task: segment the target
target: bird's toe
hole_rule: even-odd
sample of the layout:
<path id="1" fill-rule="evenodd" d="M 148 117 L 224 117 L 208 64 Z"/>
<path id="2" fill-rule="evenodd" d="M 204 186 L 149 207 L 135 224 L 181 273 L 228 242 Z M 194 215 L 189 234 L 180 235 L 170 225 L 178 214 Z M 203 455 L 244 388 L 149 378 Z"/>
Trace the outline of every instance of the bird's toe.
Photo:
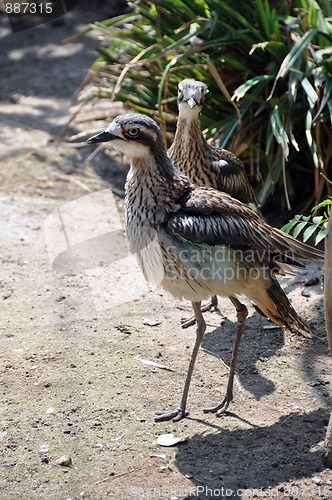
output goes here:
<path id="1" fill-rule="evenodd" d="M 196 321 L 195 317 L 193 317 L 187 320 L 185 320 L 181 323 L 181 327 L 184 329 L 185 329 L 191 326 L 195 325 Z"/>
<path id="2" fill-rule="evenodd" d="M 222 402 L 216 405 L 216 406 L 205 408 L 203 410 L 204 413 L 214 413 L 218 416 L 220 416 L 224 414 L 228 408 L 232 400 L 232 397 L 229 397 L 226 395 Z"/>
<path id="3" fill-rule="evenodd" d="M 171 421 L 176 422 L 180 420 L 185 417 L 188 413 L 187 413 L 183 410 L 180 408 L 175 409 L 177 410 L 169 411 L 160 411 L 156 412 L 155 417 L 155 422 L 160 422 L 173 420 Z"/>

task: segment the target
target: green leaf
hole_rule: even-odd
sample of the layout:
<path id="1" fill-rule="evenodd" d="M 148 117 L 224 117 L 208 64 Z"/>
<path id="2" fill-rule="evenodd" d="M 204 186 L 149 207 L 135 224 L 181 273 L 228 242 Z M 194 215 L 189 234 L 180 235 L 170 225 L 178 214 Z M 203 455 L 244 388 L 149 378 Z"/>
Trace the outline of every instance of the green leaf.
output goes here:
<path id="1" fill-rule="evenodd" d="M 326 235 L 327 231 L 327 229 L 322 230 L 320 233 L 318 233 L 315 239 L 315 245 L 319 245 L 317 244 L 324 239 Z"/>
<path id="2" fill-rule="evenodd" d="M 310 108 L 313 108 L 317 101 L 318 100 L 318 96 L 315 90 L 307 78 L 306 77 L 302 79 L 301 84 L 306 94 Z"/>
<path id="3" fill-rule="evenodd" d="M 289 149 L 288 145 L 289 141 L 288 137 L 282 124 L 281 118 L 279 113 L 279 109 L 277 105 L 276 104 L 270 118 L 273 133 L 277 141 L 282 147 L 283 153 L 285 158 L 287 159 L 289 154 Z"/>
<path id="4" fill-rule="evenodd" d="M 288 233 L 288 235 L 293 228 L 298 222 L 298 219 L 294 218 L 283 226 L 281 228 L 282 231 Z"/>
<path id="5" fill-rule="evenodd" d="M 306 114 L 305 129 L 306 138 L 310 149 L 313 161 L 316 167 L 319 168 L 321 167 L 323 162 L 322 161 L 318 152 L 318 149 L 312 133 L 312 120 L 313 122 L 312 115 L 310 110 L 309 108 Z"/>
<path id="6" fill-rule="evenodd" d="M 283 61 L 276 76 L 274 84 L 270 94 L 269 99 L 271 98 L 273 94 L 278 80 L 285 77 L 295 64 L 297 60 L 301 57 L 304 50 L 312 40 L 318 31 L 315 29 L 311 29 L 302 36 L 297 41 L 292 48 Z"/>
<path id="7" fill-rule="evenodd" d="M 316 216 L 312 218 L 312 220 L 313 224 L 317 225 L 321 223 L 320 222 L 323 220 L 323 216 Z"/>
<path id="8" fill-rule="evenodd" d="M 318 204 L 313 207 L 311 211 L 314 213 L 320 209 L 320 208 L 329 207 L 331 210 L 332 201 L 332 197 L 330 196 Z"/>
<path id="9" fill-rule="evenodd" d="M 300 222 L 295 228 L 293 232 L 293 236 L 296 238 L 308 223 L 307 221 L 302 221 L 304 222 Z"/>
<path id="10" fill-rule="evenodd" d="M 318 228 L 318 226 L 316 225 L 312 225 L 308 227 L 307 227 L 303 234 L 303 242 L 306 242 Z"/>
<path id="11" fill-rule="evenodd" d="M 266 82 L 272 80 L 272 75 L 260 75 L 248 80 L 243 84 L 235 90 L 232 99 L 236 99 L 238 101 L 254 86 L 261 82 Z"/>

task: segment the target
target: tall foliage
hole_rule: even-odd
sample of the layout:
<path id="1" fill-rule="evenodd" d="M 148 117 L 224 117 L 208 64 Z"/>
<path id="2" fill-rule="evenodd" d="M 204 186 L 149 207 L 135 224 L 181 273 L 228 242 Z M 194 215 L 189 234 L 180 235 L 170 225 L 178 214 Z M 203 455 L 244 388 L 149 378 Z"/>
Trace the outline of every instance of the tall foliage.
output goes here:
<path id="1" fill-rule="evenodd" d="M 100 43 L 96 49 L 99 55 L 91 70 L 88 82 L 81 91 L 80 99 L 83 104 L 96 98 L 124 102 L 127 108 L 158 117 L 166 132 L 174 130 L 177 112 L 176 105 L 177 83 L 184 78 L 194 78 L 205 82 L 210 89 L 209 102 L 202 112 L 202 122 L 207 137 L 216 139 L 220 146 L 229 148 L 239 155 L 246 165 L 262 202 L 270 201 L 269 208 L 276 207 L 277 215 L 292 204 L 293 211 L 302 211 L 329 194 L 329 186 L 319 174 L 323 170 L 327 177 L 332 177 L 332 9 L 330 1 L 302 0 L 225 0 L 137 0 L 132 11 L 127 14 L 95 24 L 92 29 L 99 33 Z"/>

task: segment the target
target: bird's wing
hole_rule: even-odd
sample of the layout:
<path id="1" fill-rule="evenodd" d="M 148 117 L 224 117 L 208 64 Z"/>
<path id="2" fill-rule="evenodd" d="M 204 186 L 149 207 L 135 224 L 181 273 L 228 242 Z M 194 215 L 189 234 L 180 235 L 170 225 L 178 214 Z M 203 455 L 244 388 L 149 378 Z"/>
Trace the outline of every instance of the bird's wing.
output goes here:
<path id="1" fill-rule="evenodd" d="M 298 241 L 289 235 L 269 225 L 251 208 L 226 194 L 210 188 L 194 187 L 180 202 L 180 207 L 178 211 L 171 214 L 167 223 L 167 229 L 173 234 L 181 237 L 193 243 L 202 243 L 212 245 L 225 245 L 235 248 L 249 249 L 263 254 L 271 260 L 279 257 L 281 261 L 292 263 L 295 259 L 322 260 L 324 253 L 318 250 Z"/>
<path id="2" fill-rule="evenodd" d="M 212 169 L 214 172 L 217 180 L 217 184 L 216 188 L 227 193 L 231 193 L 234 198 L 236 198 L 245 203 L 252 203 L 259 208 L 260 204 L 247 177 L 244 166 L 241 160 L 232 153 L 224 149 L 221 148 L 209 147 L 212 155 Z"/>

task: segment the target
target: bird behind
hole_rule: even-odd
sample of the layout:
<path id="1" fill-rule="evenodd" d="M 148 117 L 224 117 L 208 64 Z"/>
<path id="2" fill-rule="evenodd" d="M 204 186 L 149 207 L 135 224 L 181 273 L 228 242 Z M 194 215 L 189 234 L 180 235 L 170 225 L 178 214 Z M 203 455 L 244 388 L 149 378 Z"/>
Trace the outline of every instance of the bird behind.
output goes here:
<path id="1" fill-rule="evenodd" d="M 261 206 L 247 177 L 244 166 L 241 160 L 228 150 L 209 145 L 202 134 L 199 116 L 209 91 L 207 86 L 202 82 L 191 79 L 185 79 L 178 84 L 178 104 L 179 114 L 176 132 L 172 145 L 169 149 L 168 153 L 174 165 L 185 174 L 198 186 L 211 187 L 227 193 L 244 203 L 251 203 L 253 208 Z"/>

